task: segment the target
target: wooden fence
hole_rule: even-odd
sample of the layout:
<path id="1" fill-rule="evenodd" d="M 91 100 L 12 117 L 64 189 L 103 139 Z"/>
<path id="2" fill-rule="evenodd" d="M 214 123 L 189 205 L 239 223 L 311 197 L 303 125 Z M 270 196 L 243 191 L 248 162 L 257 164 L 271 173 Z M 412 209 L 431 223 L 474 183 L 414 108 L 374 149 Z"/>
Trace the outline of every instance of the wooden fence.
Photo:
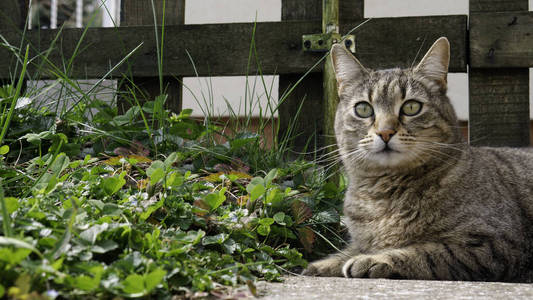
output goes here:
<path id="1" fill-rule="evenodd" d="M 427 51 L 432 42 L 440 36 L 447 36 L 452 46 L 450 72 L 466 72 L 469 67 L 470 103 L 470 141 L 476 145 L 509 146 L 529 146 L 529 93 L 528 68 L 533 66 L 533 13 L 528 11 L 528 0 L 470 0 L 470 16 L 456 15 L 373 19 L 355 32 L 356 55 L 364 65 L 372 68 L 409 67 L 422 44 L 421 52 Z M 302 35 L 322 32 L 322 6 L 330 0 L 282 0 L 282 22 L 183 25 L 185 0 L 167 0 L 164 60 L 163 76 L 169 85 L 174 110 L 180 108 L 181 87 L 176 79 L 185 76 L 220 76 L 254 74 L 257 70 L 257 65 L 248 66 L 249 50 L 254 26 L 257 54 L 263 74 L 280 74 L 280 96 L 318 61 L 323 54 L 302 51 Z M 126 63 L 112 73 L 116 78 L 128 73 L 152 93 L 159 92 L 156 41 L 153 25 L 151 1 L 141 0 L 122 0 L 121 28 L 90 28 L 83 39 L 84 50 L 78 54 L 70 76 L 81 79 L 102 77 L 130 51 L 143 43 Z M 296 131 L 301 133 L 300 144 L 315 132 L 320 136 L 325 132 L 323 122 L 324 98 L 322 66 L 313 69 L 282 105 L 279 113 L 283 129 L 287 127 L 289 119 L 295 114 L 300 102 L 306 98 Z M 0 5 L 0 34 L 14 45 L 20 45 L 22 38 L 21 31 L 26 15 L 27 0 L 1 0 Z M 364 0 L 338 0 L 340 33 L 345 33 L 363 21 Z M 59 66 L 63 57 L 71 57 L 84 29 L 65 29 L 48 58 Z M 31 43 L 32 56 L 48 48 L 58 32 L 52 29 L 27 32 L 25 43 Z M 0 78 L 10 78 L 14 60 L 8 51 L 0 49 Z M 160 21 L 162 0 L 155 0 Z M 194 70 L 187 53 L 196 63 Z"/>

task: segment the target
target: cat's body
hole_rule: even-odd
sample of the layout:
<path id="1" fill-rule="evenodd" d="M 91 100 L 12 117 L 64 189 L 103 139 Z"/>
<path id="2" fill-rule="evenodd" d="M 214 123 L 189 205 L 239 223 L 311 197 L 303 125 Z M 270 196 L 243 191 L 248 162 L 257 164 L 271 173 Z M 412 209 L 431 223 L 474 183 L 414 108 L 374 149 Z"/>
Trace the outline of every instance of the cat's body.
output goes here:
<path id="1" fill-rule="evenodd" d="M 533 278 L 533 158 L 533 152 L 507 148 L 474 148 L 463 143 L 458 129 L 455 113 L 446 96 L 446 77 L 449 58 L 449 46 L 446 39 L 439 39 L 416 68 L 407 70 L 368 71 L 346 51 L 338 46 L 333 48 L 332 55 L 339 85 L 340 103 L 337 112 L 335 128 L 337 141 L 349 181 L 344 210 L 351 239 L 350 246 L 344 251 L 312 264 L 303 272 L 307 275 L 453 280 L 475 280 L 531 282 Z"/>

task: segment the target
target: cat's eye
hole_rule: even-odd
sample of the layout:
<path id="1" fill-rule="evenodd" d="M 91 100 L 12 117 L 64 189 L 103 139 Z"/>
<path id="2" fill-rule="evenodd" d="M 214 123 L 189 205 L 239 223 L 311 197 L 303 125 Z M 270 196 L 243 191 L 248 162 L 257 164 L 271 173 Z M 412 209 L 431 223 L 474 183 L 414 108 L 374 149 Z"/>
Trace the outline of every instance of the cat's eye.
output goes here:
<path id="1" fill-rule="evenodd" d="M 422 103 L 416 100 L 408 100 L 403 104 L 401 108 L 401 112 L 403 115 L 412 116 L 416 115 L 421 112 L 422 107 Z"/>
<path id="2" fill-rule="evenodd" d="M 354 108 L 355 112 L 356 115 L 361 118 L 366 118 L 371 117 L 374 113 L 372 106 L 367 102 L 360 102 L 356 104 Z"/>

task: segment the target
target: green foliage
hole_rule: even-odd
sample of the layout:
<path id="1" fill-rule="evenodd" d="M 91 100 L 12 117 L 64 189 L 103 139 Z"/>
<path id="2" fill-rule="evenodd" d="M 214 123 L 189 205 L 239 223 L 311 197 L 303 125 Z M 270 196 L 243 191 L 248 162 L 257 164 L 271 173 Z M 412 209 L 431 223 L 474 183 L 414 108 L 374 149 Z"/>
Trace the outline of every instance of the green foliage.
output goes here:
<path id="1" fill-rule="evenodd" d="M 160 95 L 149 98 L 135 84 L 121 88 L 120 97 L 125 105 L 120 111 L 116 105 L 104 102 L 96 91 L 107 76 L 102 78 L 87 91 L 70 78 L 70 71 L 83 42 L 81 38 L 74 54 L 61 67 L 50 64 L 45 50 L 38 59 L 28 57 L 28 52 L 6 44 L 1 46 L 20 51 L 12 83 L 0 88 L 0 210 L 0 296 L 16 299 L 37 298 L 114 298 L 135 297 L 158 298 L 185 297 L 226 287 L 247 284 L 252 290 L 255 279 L 278 280 L 284 271 L 297 271 L 306 266 L 308 260 L 325 255 L 343 242 L 339 215 L 344 188 L 328 182 L 324 167 L 300 158 L 289 158 L 287 147 L 290 137 L 280 141 L 276 129 L 270 139 L 272 146 L 266 146 L 265 127 L 267 123 L 279 128 L 274 122 L 276 108 L 269 107 L 270 118 L 261 112 L 261 123 L 257 132 L 249 132 L 250 116 L 242 123 L 235 115 L 229 124 L 223 124 L 210 115 L 201 121 L 191 117 L 192 110 L 184 109 L 178 115 L 165 107 L 167 96 L 161 81 Z M 23 79 L 39 79 L 41 71 L 56 77 L 53 84 L 40 90 L 22 90 Z M 43 106 L 32 101 L 53 86 L 61 89 L 60 99 L 49 99 Z M 136 52 L 140 45 L 125 55 L 123 60 L 110 68 L 108 76 Z M 34 75 L 26 72 L 28 61 L 42 61 Z M 244 97 L 250 101 L 257 98 L 248 86 Z M 261 78 L 264 93 L 270 98 L 271 90 Z M 30 99 L 30 105 L 19 105 L 22 99 Z M 131 76 L 126 75 L 121 81 L 132 83 Z M 61 97 L 74 99 L 74 103 L 66 103 Z M 233 126 L 229 135 L 222 128 Z M 250 51 L 255 51 L 253 42 Z"/>

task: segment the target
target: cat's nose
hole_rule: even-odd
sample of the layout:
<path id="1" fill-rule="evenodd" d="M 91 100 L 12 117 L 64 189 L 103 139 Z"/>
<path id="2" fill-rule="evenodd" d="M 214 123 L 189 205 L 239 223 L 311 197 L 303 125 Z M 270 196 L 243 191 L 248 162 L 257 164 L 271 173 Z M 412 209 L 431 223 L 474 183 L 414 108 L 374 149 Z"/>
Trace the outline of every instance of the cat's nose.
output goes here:
<path id="1" fill-rule="evenodd" d="M 384 129 L 386 130 L 381 130 L 376 132 L 376 134 L 380 136 L 382 140 L 386 143 L 388 143 L 392 137 L 396 132 L 395 130 L 389 129 Z"/>

